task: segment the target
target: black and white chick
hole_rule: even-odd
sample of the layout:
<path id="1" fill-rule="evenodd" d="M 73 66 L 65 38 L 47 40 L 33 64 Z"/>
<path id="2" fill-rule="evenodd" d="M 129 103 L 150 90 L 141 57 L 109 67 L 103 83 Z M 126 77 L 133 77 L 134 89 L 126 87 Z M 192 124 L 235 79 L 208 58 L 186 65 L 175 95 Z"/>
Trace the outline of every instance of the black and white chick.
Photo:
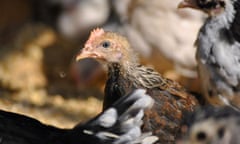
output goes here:
<path id="1" fill-rule="evenodd" d="M 3 144 L 151 144 L 158 140 L 156 137 L 151 135 L 151 133 L 142 133 L 140 128 L 142 124 L 142 119 L 144 115 L 144 110 L 152 106 L 153 102 L 152 98 L 145 94 L 145 90 L 135 90 L 135 91 L 126 96 L 121 98 L 108 109 L 107 109 L 97 116 L 84 124 L 80 124 L 75 127 L 71 129 L 61 129 L 43 124 L 36 120 L 32 118 L 14 113 L 4 111 L 0 111 L 0 143 Z"/>
<path id="2" fill-rule="evenodd" d="M 179 5 L 180 8 L 188 7 L 196 9 L 202 11 L 208 15 L 204 25 L 200 29 L 196 43 L 197 49 L 196 60 L 197 58 L 198 68 L 199 74 L 202 82 L 202 86 L 204 95 L 208 102 L 214 105 L 228 105 L 240 108 L 240 0 L 183 0 Z"/>
<path id="3" fill-rule="evenodd" d="M 185 124 L 191 124 L 187 126 L 189 127 L 189 129 L 187 134 L 183 139 L 178 141 L 177 144 L 238 144 L 240 143 L 240 139 L 239 135 L 240 131 L 240 112 L 235 110 L 232 108 L 227 106 L 225 107 L 208 107 L 210 106 L 203 108 L 199 109 L 194 113 L 191 115 L 189 115 L 189 121 Z"/>

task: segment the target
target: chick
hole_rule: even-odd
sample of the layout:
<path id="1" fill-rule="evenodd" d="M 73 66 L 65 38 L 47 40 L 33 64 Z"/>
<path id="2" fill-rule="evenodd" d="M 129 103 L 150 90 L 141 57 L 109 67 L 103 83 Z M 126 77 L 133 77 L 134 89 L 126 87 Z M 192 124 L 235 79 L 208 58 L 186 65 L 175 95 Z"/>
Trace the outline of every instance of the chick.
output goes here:
<path id="1" fill-rule="evenodd" d="M 197 57 L 198 69 L 199 73 L 202 83 L 203 93 L 208 102 L 214 105 L 229 105 L 240 108 L 240 41 L 240 25 L 239 27 L 240 19 L 240 0 L 184 0 L 178 7 L 190 7 L 201 11 L 209 15 L 204 24 L 201 28 L 198 35 L 196 43 L 197 48 L 196 59 Z"/>
<path id="2" fill-rule="evenodd" d="M 240 143 L 240 139 L 238 135 L 239 135 L 240 129 L 239 121 L 240 119 L 240 113 L 230 107 L 224 107 L 220 108 L 212 107 L 206 107 L 204 108 L 198 109 L 194 114 L 189 117 L 190 121 L 192 121 L 188 133 L 185 138 L 179 141 L 178 144 L 236 144 Z"/>
<path id="3" fill-rule="evenodd" d="M 96 29 L 92 31 L 92 32 L 84 47 L 81 52 L 77 55 L 76 60 L 78 61 L 84 58 L 93 58 L 97 60 L 105 66 L 106 66 L 108 73 L 108 79 L 105 88 L 104 109 L 108 108 L 111 104 L 130 91 L 136 88 L 142 88 L 146 89 L 148 94 L 156 101 L 156 103 L 153 108 L 145 113 L 145 117 L 144 122 L 143 129 L 147 131 L 153 131 L 154 135 L 159 136 L 159 143 L 173 143 L 180 127 L 181 119 L 184 117 L 183 112 L 186 111 L 192 111 L 193 109 L 198 103 L 194 96 L 187 92 L 181 85 L 176 82 L 169 79 L 163 77 L 157 72 L 153 69 L 139 64 L 137 55 L 131 47 L 129 43 L 126 38 L 116 33 L 110 32 L 106 32 L 102 29 Z"/>

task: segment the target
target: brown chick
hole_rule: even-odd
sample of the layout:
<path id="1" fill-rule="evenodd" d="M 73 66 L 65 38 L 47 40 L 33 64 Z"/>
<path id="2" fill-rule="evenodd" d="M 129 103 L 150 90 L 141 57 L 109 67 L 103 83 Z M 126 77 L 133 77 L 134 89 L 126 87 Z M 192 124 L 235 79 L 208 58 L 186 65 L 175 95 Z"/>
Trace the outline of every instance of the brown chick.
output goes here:
<path id="1" fill-rule="evenodd" d="M 106 83 L 105 90 L 105 95 L 103 108 L 106 109 L 113 103 L 121 97 L 133 89 L 138 88 L 143 88 L 147 90 L 147 92 L 155 101 L 153 108 L 145 113 L 143 128 L 144 131 L 152 131 L 155 135 L 159 137 L 159 143 L 174 143 L 175 139 L 180 128 L 181 123 L 181 119 L 184 117 L 183 112 L 188 111 L 192 111 L 198 103 L 196 99 L 190 94 L 186 92 L 184 88 L 176 82 L 169 79 L 164 78 L 157 72 L 154 69 L 143 66 L 139 64 L 137 55 L 132 49 L 129 43 L 126 38 L 115 33 L 110 32 L 106 32 L 102 29 L 95 29 L 91 34 L 84 47 L 81 52 L 77 55 L 76 59 L 77 61 L 84 58 L 94 58 L 98 60 L 105 65 L 108 69 L 108 79 Z"/>

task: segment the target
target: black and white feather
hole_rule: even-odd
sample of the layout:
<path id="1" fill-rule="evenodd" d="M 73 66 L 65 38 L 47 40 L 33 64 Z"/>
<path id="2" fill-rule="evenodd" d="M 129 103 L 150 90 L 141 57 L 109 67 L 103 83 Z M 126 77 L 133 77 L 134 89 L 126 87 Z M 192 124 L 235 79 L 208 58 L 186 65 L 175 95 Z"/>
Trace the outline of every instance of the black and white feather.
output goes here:
<path id="1" fill-rule="evenodd" d="M 240 24 L 240 0 L 215 0 L 203 1 L 193 0 L 197 2 L 199 9 L 209 14 L 209 16 L 200 30 L 196 43 L 197 47 L 197 52 L 196 56 L 198 64 L 199 74 L 202 81 L 202 85 L 204 94 L 206 98 L 211 104 L 218 105 L 228 105 L 236 107 L 240 107 L 240 36 Z M 200 4 L 204 2 L 206 4 Z M 222 7 L 222 10 L 219 9 Z"/>
<path id="2" fill-rule="evenodd" d="M 94 119 L 85 124 L 84 133 L 91 135 L 100 139 L 104 143 L 124 144 L 126 143 L 139 144 L 143 143 L 144 144 L 150 144 L 156 141 L 158 139 L 154 136 L 151 136 L 151 133 L 147 133 L 143 134 L 142 133 L 140 128 L 142 124 L 142 119 L 144 115 L 144 109 L 151 107 L 153 105 L 153 101 L 151 97 L 150 97 L 145 94 L 145 90 L 138 90 L 133 93 L 127 96 L 121 98 L 111 107 L 104 111 L 104 112 Z"/>
<path id="3" fill-rule="evenodd" d="M 61 129 L 43 124 L 36 120 L 25 116 L 14 113 L 4 111 L 0 111 L 0 143 L 3 144 L 67 144 L 110 144 L 153 144 L 158 138 L 150 134 L 152 133 L 142 133 L 140 128 L 142 124 L 142 119 L 144 115 L 144 110 L 152 106 L 153 102 L 152 98 L 145 94 L 145 90 L 137 90 L 132 93 L 121 98 L 108 109 L 104 111 L 100 114 L 91 120 L 83 124 L 78 125 L 72 129 Z"/>

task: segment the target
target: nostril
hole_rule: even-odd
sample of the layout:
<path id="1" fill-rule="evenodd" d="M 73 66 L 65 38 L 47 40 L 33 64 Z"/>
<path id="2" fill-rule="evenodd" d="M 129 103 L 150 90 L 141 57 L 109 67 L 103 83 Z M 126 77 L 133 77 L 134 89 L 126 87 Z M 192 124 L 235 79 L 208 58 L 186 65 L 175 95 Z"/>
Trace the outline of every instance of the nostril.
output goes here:
<path id="1" fill-rule="evenodd" d="M 85 47 L 84 49 L 88 51 L 90 48 L 91 47 Z"/>
<path id="2" fill-rule="evenodd" d="M 91 51 L 94 50 L 90 47 L 84 47 L 84 51 Z"/>

